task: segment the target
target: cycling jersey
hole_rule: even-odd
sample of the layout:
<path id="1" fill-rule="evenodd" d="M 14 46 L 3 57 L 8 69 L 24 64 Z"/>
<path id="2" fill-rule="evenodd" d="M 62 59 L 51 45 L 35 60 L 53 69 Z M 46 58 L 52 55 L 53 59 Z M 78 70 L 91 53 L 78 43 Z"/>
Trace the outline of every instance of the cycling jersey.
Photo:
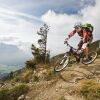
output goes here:
<path id="1" fill-rule="evenodd" d="M 92 37 L 90 36 L 90 32 L 89 32 L 82 30 L 78 33 L 79 36 L 83 38 L 83 43 L 85 43 L 91 40 Z M 73 30 L 72 32 L 68 34 L 68 39 L 69 39 L 73 36 L 74 36 L 75 33 L 76 35 L 76 30 Z"/>

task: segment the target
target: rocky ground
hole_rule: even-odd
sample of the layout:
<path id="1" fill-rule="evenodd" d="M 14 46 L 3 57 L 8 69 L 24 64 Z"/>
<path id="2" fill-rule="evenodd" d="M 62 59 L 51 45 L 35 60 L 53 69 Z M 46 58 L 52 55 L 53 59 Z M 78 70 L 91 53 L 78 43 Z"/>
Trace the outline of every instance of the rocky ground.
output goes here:
<path id="1" fill-rule="evenodd" d="M 82 81 L 92 79 L 96 80 L 100 85 L 100 59 L 98 58 L 94 63 L 89 65 L 77 64 L 73 64 L 71 67 L 67 68 L 64 70 L 58 73 L 58 77 L 55 78 L 49 81 L 46 81 L 38 82 L 30 84 L 31 85 L 31 89 L 28 93 L 27 96 L 31 97 L 31 100 L 85 100 L 82 96 L 78 95 L 77 95 L 76 91 L 79 87 L 79 85 Z M 99 98 L 98 100 L 100 100 Z"/>

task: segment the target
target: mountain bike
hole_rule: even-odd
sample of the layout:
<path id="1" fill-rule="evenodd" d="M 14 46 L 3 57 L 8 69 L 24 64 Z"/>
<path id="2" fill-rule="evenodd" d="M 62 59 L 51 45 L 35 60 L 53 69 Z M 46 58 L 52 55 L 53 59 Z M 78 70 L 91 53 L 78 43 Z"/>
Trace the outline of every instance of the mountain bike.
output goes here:
<path id="1" fill-rule="evenodd" d="M 86 65 L 91 64 L 97 57 L 97 52 L 96 51 L 92 51 L 88 53 L 88 61 L 84 53 L 83 51 L 80 55 L 78 54 L 77 53 L 77 49 L 76 49 L 72 46 L 70 44 L 66 43 L 69 48 L 68 52 L 64 53 L 64 55 L 56 64 L 54 68 L 55 71 L 58 72 L 62 70 L 67 67 L 68 67 L 68 66 L 71 61 L 70 57 L 71 59 L 71 55 L 72 55 L 76 58 L 79 57 L 82 63 Z M 77 62 L 77 59 L 76 60 Z"/>

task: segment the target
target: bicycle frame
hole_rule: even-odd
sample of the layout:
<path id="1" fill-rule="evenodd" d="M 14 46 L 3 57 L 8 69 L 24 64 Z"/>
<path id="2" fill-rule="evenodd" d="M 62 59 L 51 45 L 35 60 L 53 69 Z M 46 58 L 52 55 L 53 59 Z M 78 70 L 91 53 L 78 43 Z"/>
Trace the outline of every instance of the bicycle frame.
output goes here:
<path id="1" fill-rule="evenodd" d="M 78 54 L 77 53 L 77 49 L 76 49 L 69 44 L 67 42 L 67 46 L 71 47 L 70 48 L 69 52 L 66 53 L 72 53 L 74 55 Z"/>
<path id="2" fill-rule="evenodd" d="M 82 52 L 81 54 L 77 54 L 77 49 L 74 48 L 74 47 L 67 43 L 67 46 L 71 47 L 70 48 L 69 52 L 66 52 L 67 56 L 71 56 L 71 53 L 76 59 L 77 62 L 77 57 L 81 59 L 84 58 L 84 53 Z"/>

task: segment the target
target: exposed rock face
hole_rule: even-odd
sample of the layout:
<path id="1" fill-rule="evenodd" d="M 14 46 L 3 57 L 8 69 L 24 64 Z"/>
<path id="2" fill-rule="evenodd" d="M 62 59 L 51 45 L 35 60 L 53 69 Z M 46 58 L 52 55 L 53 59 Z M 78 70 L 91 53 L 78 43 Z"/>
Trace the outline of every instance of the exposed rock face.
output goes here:
<path id="1" fill-rule="evenodd" d="M 21 95 L 18 99 L 19 100 L 25 100 L 25 95 Z"/>
<path id="2" fill-rule="evenodd" d="M 23 95 L 22 95 L 17 99 L 20 100 L 32 100 L 31 97 Z"/>

